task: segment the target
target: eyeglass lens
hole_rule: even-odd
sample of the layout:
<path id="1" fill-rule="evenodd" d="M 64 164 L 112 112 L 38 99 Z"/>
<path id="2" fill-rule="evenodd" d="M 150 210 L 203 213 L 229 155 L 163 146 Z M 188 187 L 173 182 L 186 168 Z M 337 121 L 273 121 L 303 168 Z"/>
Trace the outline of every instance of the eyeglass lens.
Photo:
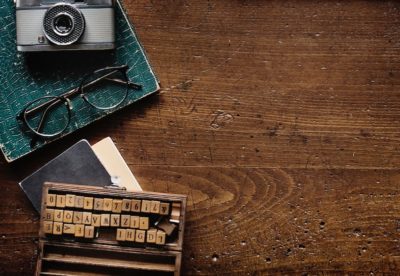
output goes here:
<path id="1" fill-rule="evenodd" d="M 57 135 L 63 132 L 69 124 L 70 116 L 69 110 L 66 101 L 60 100 L 55 97 L 44 97 L 32 102 L 27 106 L 27 110 L 33 109 L 38 106 L 46 102 L 52 101 L 52 103 L 32 114 L 26 117 L 26 123 L 29 128 L 33 131 L 44 136 L 48 136 L 49 137 Z"/>
<path id="2" fill-rule="evenodd" d="M 87 102 L 96 108 L 105 110 L 114 108 L 120 104 L 124 101 L 127 95 L 128 91 L 128 79 L 125 73 L 120 70 L 110 69 L 103 69 L 97 71 L 84 79 L 81 85 L 81 92 Z"/>

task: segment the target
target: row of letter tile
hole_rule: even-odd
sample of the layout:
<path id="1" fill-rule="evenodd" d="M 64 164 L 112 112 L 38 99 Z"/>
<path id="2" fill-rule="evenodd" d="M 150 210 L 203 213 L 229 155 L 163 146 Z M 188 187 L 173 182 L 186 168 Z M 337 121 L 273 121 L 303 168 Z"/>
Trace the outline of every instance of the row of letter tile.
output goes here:
<path id="1" fill-rule="evenodd" d="M 75 236 L 75 237 L 94 238 L 95 229 L 94 226 L 90 226 L 81 224 L 68 224 L 60 222 L 58 222 L 44 221 L 43 230 L 44 228 L 44 233 L 49 234 L 58 235 L 67 234 L 71 234 Z"/>
<path id="2" fill-rule="evenodd" d="M 117 241 L 121 241 L 134 242 L 132 241 L 143 243 L 145 242 L 150 243 L 161 245 L 165 244 L 166 234 L 162 231 L 154 229 L 153 229 L 146 231 L 142 230 L 124 229 L 117 229 L 116 238 Z"/>
<path id="3" fill-rule="evenodd" d="M 144 243 L 144 242 L 156 244 L 161 245 L 165 244 L 166 238 L 166 234 L 162 231 L 154 229 L 151 229 L 147 231 L 143 230 L 136 229 L 126 229 L 118 228 L 116 232 L 116 241 L 122 241 Z M 95 227 L 82 224 L 71 224 L 59 222 L 44 221 L 44 232 L 47 234 L 59 235 L 66 234 L 70 234 L 76 237 L 86 238 L 93 239 L 95 235 Z"/>
<path id="4" fill-rule="evenodd" d="M 44 220 L 49 221 L 79 224 L 95 226 L 96 227 L 120 227 L 142 229 L 146 230 L 149 229 L 149 218 L 147 217 L 136 216 L 115 214 L 96 214 L 89 212 L 82 212 L 69 210 L 51 209 L 45 209 L 44 214 Z"/>
<path id="5" fill-rule="evenodd" d="M 86 210 L 109 211 L 114 213 L 129 212 L 139 212 L 159 214 L 164 215 L 168 215 L 170 210 L 170 205 L 169 203 L 152 200 L 124 199 L 100 198 L 89 197 L 79 196 L 71 194 L 64 195 L 48 194 L 46 200 L 46 207 L 52 207 L 65 208 L 65 207 L 85 209 Z"/>

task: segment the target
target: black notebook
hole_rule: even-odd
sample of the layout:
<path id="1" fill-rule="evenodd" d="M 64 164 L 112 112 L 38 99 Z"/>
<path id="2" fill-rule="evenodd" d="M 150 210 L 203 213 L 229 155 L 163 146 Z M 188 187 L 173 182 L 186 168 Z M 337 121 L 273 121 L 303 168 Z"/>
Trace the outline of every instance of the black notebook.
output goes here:
<path id="1" fill-rule="evenodd" d="M 49 162 L 44 166 L 26 178 L 19 183 L 20 186 L 24 191 L 32 203 L 35 209 L 39 212 L 41 207 L 42 186 L 46 181 L 66 183 L 71 183 L 83 185 L 100 186 L 112 185 L 111 177 L 99 160 L 92 149 L 87 140 L 82 140 L 77 143 Z"/>

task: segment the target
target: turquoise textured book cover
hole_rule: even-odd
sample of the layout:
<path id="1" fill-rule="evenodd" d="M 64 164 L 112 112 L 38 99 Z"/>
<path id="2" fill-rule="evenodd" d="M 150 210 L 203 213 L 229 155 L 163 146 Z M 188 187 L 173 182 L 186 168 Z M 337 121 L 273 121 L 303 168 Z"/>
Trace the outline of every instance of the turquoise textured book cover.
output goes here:
<path id="1" fill-rule="evenodd" d="M 150 65 L 143 48 L 138 40 L 132 25 L 129 21 L 120 2 L 116 1 L 115 9 L 116 27 L 116 49 L 111 51 L 52 52 L 35 53 L 25 54 L 17 52 L 16 41 L 15 6 L 13 0 L 0 0 L 0 24 L 1 28 L 0 35 L 0 147 L 7 161 L 11 162 L 55 140 L 40 140 L 33 149 L 30 145 L 32 136 L 27 129 L 23 127 L 21 122 L 16 119 L 17 114 L 31 101 L 46 95 L 61 95 L 66 91 L 79 85 L 82 77 L 86 74 L 103 67 L 107 66 L 127 64 L 129 66 L 128 75 L 130 80 L 143 86 L 141 90 L 129 90 L 127 98 L 123 103 L 113 110 L 103 111 L 95 109 L 83 101 L 79 96 L 71 99 L 73 107 L 71 121 L 67 129 L 60 138 L 99 119 L 159 90 L 159 83 Z"/>

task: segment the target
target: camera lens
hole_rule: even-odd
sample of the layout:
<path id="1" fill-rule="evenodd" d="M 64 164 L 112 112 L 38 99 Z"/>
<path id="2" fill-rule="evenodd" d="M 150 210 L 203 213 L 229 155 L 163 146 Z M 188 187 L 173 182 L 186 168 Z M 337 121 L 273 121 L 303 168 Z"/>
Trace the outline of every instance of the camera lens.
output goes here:
<path id="1" fill-rule="evenodd" d="M 58 35 L 65 36 L 71 33 L 73 29 L 74 25 L 72 17 L 68 14 L 64 13 L 61 13 L 56 16 L 53 21 L 53 25 L 55 30 Z"/>
<path id="2" fill-rule="evenodd" d="M 43 19 L 43 30 L 45 35 L 48 40 L 54 44 L 62 46 L 70 45 L 78 41 L 84 32 L 85 28 L 85 21 L 82 13 L 77 8 L 70 4 L 63 3 L 59 3 L 49 8 L 46 12 Z"/>

